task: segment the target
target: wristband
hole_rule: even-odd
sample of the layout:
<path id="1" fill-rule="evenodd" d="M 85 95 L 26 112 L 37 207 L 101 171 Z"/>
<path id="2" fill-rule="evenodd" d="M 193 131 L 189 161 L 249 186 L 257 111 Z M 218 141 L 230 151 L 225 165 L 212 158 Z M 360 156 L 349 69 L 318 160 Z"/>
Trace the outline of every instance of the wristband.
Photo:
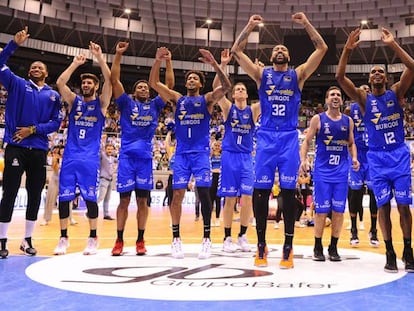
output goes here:
<path id="1" fill-rule="evenodd" d="M 29 126 L 30 133 L 31 135 L 36 133 L 36 129 L 37 130 L 35 125 L 31 125 L 33 126 Z"/>

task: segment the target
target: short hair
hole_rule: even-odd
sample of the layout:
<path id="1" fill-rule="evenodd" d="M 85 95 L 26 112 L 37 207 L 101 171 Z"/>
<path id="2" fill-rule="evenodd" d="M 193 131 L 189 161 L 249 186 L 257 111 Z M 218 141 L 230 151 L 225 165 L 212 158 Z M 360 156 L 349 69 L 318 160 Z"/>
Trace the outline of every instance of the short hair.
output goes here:
<path id="1" fill-rule="evenodd" d="M 238 82 L 236 83 L 235 83 L 232 89 L 232 95 L 234 95 L 236 87 L 236 86 L 240 85 L 244 86 L 244 87 L 246 90 L 247 93 L 247 86 L 242 82 Z"/>
<path id="2" fill-rule="evenodd" d="M 45 68 L 46 72 L 48 72 L 48 66 L 43 62 L 38 60 L 33 62 L 30 64 L 30 66 L 31 68 L 34 63 L 38 63 L 42 64 Z"/>
<path id="3" fill-rule="evenodd" d="M 146 80 L 143 79 L 136 81 L 133 86 L 132 91 L 132 93 L 134 93 L 136 88 L 139 83 L 144 83 L 148 85 L 148 88 L 150 88 L 149 82 Z"/>
<path id="4" fill-rule="evenodd" d="M 192 74 L 196 74 L 199 78 L 202 85 L 201 90 L 205 85 L 206 79 L 204 74 L 200 71 L 196 70 L 189 70 L 191 71 L 187 71 L 185 75 L 185 82 L 187 82 L 188 76 Z"/>
<path id="5" fill-rule="evenodd" d="M 326 92 L 325 97 L 326 98 L 328 98 L 329 92 L 332 90 L 337 90 L 341 92 L 342 95 L 342 93 L 341 89 L 337 86 L 331 86 L 331 88 L 330 86 Z"/>
<path id="6" fill-rule="evenodd" d="M 85 80 L 86 79 L 91 79 L 96 83 L 94 84 L 99 84 L 99 78 L 95 75 L 91 73 L 83 73 L 85 74 L 81 74 L 80 77 L 81 81 Z"/>

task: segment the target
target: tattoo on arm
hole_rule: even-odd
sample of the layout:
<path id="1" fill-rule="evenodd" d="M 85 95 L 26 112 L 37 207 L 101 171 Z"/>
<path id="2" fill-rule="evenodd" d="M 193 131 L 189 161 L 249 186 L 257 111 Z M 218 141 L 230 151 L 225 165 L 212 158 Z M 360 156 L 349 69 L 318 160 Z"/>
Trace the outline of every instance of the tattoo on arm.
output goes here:
<path id="1" fill-rule="evenodd" d="M 247 32 L 243 31 L 240 35 L 238 39 L 237 40 L 237 45 L 240 46 L 243 42 L 243 41 L 248 39 L 248 35 L 249 35 Z"/>
<path id="2" fill-rule="evenodd" d="M 316 37 L 311 39 L 313 44 L 315 48 L 319 47 L 323 45 L 323 40 L 320 38 Z"/>
<path id="3" fill-rule="evenodd" d="M 226 79 L 225 74 L 224 76 L 222 72 L 219 72 L 218 75 L 220 82 L 222 87 L 226 85 Z"/>

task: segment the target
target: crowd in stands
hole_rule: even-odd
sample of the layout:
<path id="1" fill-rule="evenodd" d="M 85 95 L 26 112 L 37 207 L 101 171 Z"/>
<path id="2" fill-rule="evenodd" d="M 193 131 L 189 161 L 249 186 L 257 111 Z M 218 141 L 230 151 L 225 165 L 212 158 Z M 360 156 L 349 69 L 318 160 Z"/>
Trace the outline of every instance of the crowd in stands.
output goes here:
<path id="1" fill-rule="evenodd" d="M 168 126 L 174 119 L 171 106 L 167 105 L 159 117 L 159 123 L 154 137 L 153 146 L 153 169 L 165 171 L 168 170 L 168 164 L 169 160 L 165 148 L 165 137 L 168 131 Z M 113 101 L 108 108 L 105 123 L 102 144 L 109 143 L 114 145 L 116 154 L 120 147 L 120 132 L 119 111 Z M 299 114 L 305 121 L 302 125 L 302 130 L 307 127 L 312 116 L 323 111 L 325 107 L 319 99 L 304 99 Z M 405 98 L 406 102 L 404 123 L 406 136 L 407 139 L 414 139 L 414 97 Z M 223 119 L 220 108 L 217 104 L 213 112 L 211 123 L 211 138 L 220 140 L 224 135 Z M 49 136 L 50 140 L 50 156 L 54 149 L 63 146 L 65 142 L 65 131 L 67 127 L 67 119 L 63 120 L 59 131 Z M 0 84 L 0 131 L 4 126 L 4 119 L 5 113 L 4 104 L 7 98 L 7 91 Z M 350 101 L 345 101 L 346 106 L 350 104 Z M 0 132 L 0 137 L 4 136 Z M 414 149 L 412 153 L 414 156 Z M 317 94 L 312 95 L 317 96 Z"/>

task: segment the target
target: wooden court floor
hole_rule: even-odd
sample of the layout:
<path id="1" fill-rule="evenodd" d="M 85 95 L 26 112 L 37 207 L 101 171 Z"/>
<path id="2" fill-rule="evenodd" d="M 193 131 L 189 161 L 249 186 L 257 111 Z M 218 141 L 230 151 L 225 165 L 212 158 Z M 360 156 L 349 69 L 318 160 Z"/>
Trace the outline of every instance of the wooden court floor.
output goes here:
<path id="1" fill-rule="evenodd" d="M 151 207 L 145 234 L 146 245 L 147 249 L 153 245 L 170 244 L 172 237 L 170 225 L 170 217 L 168 207 Z M 56 209 L 51 222 L 46 226 L 40 226 L 42 211 L 39 212 L 39 219 L 36 224 L 33 236 L 34 245 L 38 251 L 38 256 L 51 256 L 60 236 L 59 221 Z M 84 215 L 86 210 L 75 210 L 73 214 L 77 224 L 68 226 L 68 235 L 71 242 L 67 253 L 80 252 L 84 249 L 89 232 L 88 221 Z M 191 244 L 201 243 L 202 233 L 202 220 L 195 221 L 194 212 L 189 209 L 183 209 L 183 213 L 180 227 L 182 242 Z M 19 246 L 24 233 L 24 210 L 15 210 L 8 232 L 8 248 L 11 255 L 20 254 Z M 99 249 L 108 249 L 109 256 L 116 238 L 116 220 L 103 220 L 100 215 L 98 226 Z M 378 234 L 381 244 L 379 248 L 371 248 L 368 241 L 368 235 L 370 224 L 369 209 L 365 208 L 364 215 L 365 231 L 359 231 L 360 244 L 358 250 L 385 254 L 385 247 L 378 227 Z M 131 205 L 124 235 L 125 247 L 134 246 L 137 237 L 136 208 Z M 399 224 L 399 217 L 397 209 L 393 207 L 392 212 L 394 246 L 398 257 L 401 256 L 403 245 L 402 236 Z M 294 244 L 312 246 L 314 241 L 313 226 L 303 228 L 295 228 Z M 283 221 L 278 229 L 274 229 L 274 222 L 269 221 L 267 231 L 267 244 L 283 244 Z M 352 248 L 349 244 L 350 232 L 345 229 L 349 222 L 349 216 L 346 211 L 344 224 L 338 246 L 342 248 Z M 211 236 L 213 244 L 222 244 L 224 233 L 222 221 L 220 227 L 211 227 Z M 232 231 L 233 241 L 237 236 L 239 229 L 238 214 L 234 213 Z M 247 236 L 250 244 L 256 245 L 256 233 L 254 227 L 248 227 Z M 330 238 L 330 227 L 325 227 L 323 244 L 326 249 Z M 112 206 L 110 214 L 115 215 L 116 206 Z"/>

